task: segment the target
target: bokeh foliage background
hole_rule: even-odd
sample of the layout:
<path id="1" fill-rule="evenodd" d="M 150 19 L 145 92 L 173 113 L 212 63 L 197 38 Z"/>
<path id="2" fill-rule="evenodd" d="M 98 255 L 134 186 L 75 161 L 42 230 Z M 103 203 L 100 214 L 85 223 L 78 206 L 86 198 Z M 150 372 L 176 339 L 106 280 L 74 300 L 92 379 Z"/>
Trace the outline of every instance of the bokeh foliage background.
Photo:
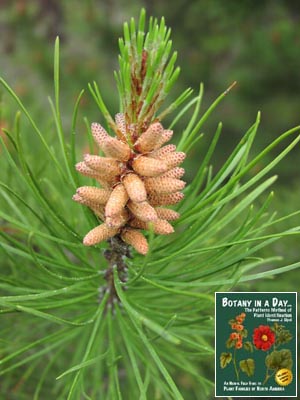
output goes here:
<path id="1" fill-rule="evenodd" d="M 11 85 L 37 119 L 41 115 L 45 118 L 44 108 L 49 108 L 47 95 L 53 95 L 53 44 L 57 34 L 61 40 L 61 67 L 63 123 L 68 127 L 71 123 L 71 109 L 80 90 L 87 87 L 87 83 L 95 80 L 99 83 L 106 102 L 112 113 L 118 111 L 118 98 L 112 71 L 117 70 L 117 40 L 122 34 L 123 22 L 133 16 L 137 16 L 141 6 L 145 6 L 148 14 L 160 17 L 164 15 L 168 24 L 171 28 L 174 47 L 178 52 L 178 63 L 182 71 L 173 96 L 189 86 L 197 92 L 200 81 L 205 83 L 204 107 L 209 104 L 230 84 L 235 80 L 239 83 L 218 109 L 216 115 L 205 125 L 205 133 L 212 134 L 216 121 L 222 121 L 224 128 L 214 165 L 218 168 L 245 131 L 254 121 L 258 110 L 262 110 L 262 118 L 256 146 L 264 146 L 284 131 L 299 123 L 300 97 L 300 6 L 298 2 L 278 0 L 271 1 L 265 0 L 255 4 L 251 0 L 241 2 L 216 0 L 210 1 L 177 0 L 170 5 L 167 0 L 141 1 L 92 1 L 24 0 L 2 1 L 0 3 L 0 29 L 1 33 L 0 52 L 0 73 Z M 280 187 L 276 194 L 279 203 L 284 205 L 285 211 L 295 209 L 299 196 L 299 162 L 300 150 L 298 147 L 277 169 Z M 81 103 L 81 112 L 91 120 L 101 119 L 90 95 L 85 94 Z M 1 125 L 8 128 L 11 120 L 10 109 L 7 97 L 1 101 Z M 290 245 L 284 249 L 284 256 L 297 257 L 298 251 Z M 186 176 L 192 176 L 199 158 L 196 153 Z M 86 129 L 82 121 L 82 142 L 84 146 Z"/>
<path id="2" fill-rule="evenodd" d="M 300 5 L 298 1 L 286 0 L 237 1 L 209 0 L 147 0 L 143 1 L 123 0 L 73 0 L 0 0 L 0 72 L 26 104 L 37 122 L 44 126 L 50 124 L 51 118 L 47 95 L 53 95 L 53 46 L 56 35 L 61 37 L 61 97 L 63 122 L 66 127 L 71 126 L 71 111 L 76 98 L 81 89 L 87 87 L 87 83 L 96 80 L 99 84 L 107 105 L 113 115 L 118 109 L 118 96 L 112 72 L 117 69 L 117 41 L 122 32 L 123 22 L 132 16 L 137 17 L 142 6 L 146 8 L 148 15 L 165 16 L 167 25 L 171 27 L 174 47 L 178 52 L 178 63 L 183 71 L 173 93 L 174 97 L 185 88 L 189 86 L 198 91 L 199 82 L 205 83 L 204 109 L 210 103 L 236 79 L 238 84 L 205 126 L 205 134 L 213 134 L 217 121 L 223 121 L 223 135 L 213 163 L 218 168 L 249 126 L 254 122 L 258 110 L 262 110 L 262 120 L 256 144 L 260 148 L 273 140 L 282 132 L 300 122 Z M 274 208 L 284 215 L 299 208 L 300 184 L 299 162 L 300 150 L 298 146 L 276 169 L 279 176 L 274 203 Z M 295 291 L 299 285 L 299 273 L 292 272 L 272 280 L 239 286 L 236 290 Z M 286 263 L 299 261 L 299 244 L 297 239 L 288 238 L 275 244 L 271 251 L 286 258 Z M 81 101 L 82 146 L 86 145 L 86 129 L 82 116 L 101 122 L 101 118 L 88 92 Z M 15 109 L 10 107 L 10 99 L 1 93 L 0 125 L 9 129 L 12 123 Z M 188 179 L 193 173 L 199 160 L 199 155 L 195 153 L 193 159 L 189 161 Z M 28 137 L 28 145 L 35 149 L 35 143 Z M 45 108 L 49 109 L 49 120 L 45 120 Z M 290 225 L 296 225 L 300 222 L 294 221 Z"/>

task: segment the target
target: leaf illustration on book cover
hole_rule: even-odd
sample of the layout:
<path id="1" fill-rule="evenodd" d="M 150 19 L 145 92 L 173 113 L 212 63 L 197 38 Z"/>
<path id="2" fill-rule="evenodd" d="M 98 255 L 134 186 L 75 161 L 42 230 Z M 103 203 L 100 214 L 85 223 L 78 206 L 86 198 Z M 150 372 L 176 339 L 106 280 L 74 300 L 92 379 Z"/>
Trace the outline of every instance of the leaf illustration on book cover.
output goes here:
<path id="1" fill-rule="evenodd" d="M 285 330 L 280 331 L 278 334 L 276 341 L 276 345 L 279 346 L 279 345 L 288 343 L 293 337 L 289 330 L 283 329 Z"/>
<path id="2" fill-rule="evenodd" d="M 229 337 L 227 341 L 226 342 L 226 347 L 229 348 L 234 347 L 236 342 L 237 341 Z"/>
<path id="3" fill-rule="evenodd" d="M 290 350 L 288 349 L 283 349 L 279 351 L 276 350 L 274 351 L 266 357 L 265 361 L 267 368 L 275 370 L 277 370 L 281 368 L 286 368 L 291 369 L 293 364 L 292 355 Z"/>
<path id="4" fill-rule="evenodd" d="M 253 352 L 253 344 L 249 341 L 248 341 L 244 343 L 244 348 L 246 351 Z"/>
<path id="5" fill-rule="evenodd" d="M 232 353 L 229 352 L 229 353 L 222 352 L 220 356 L 220 364 L 221 368 L 224 368 L 231 362 L 232 358 Z"/>
<path id="6" fill-rule="evenodd" d="M 255 365 L 255 364 L 254 360 L 249 358 L 250 359 L 241 360 L 239 363 L 240 369 L 250 377 L 250 376 L 254 375 Z"/>
<path id="7" fill-rule="evenodd" d="M 284 327 L 286 326 L 275 323 L 273 324 L 272 330 L 275 332 L 276 336 L 276 346 L 278 346 L 287 343 L 293 339 L 293 336 L 289 330 Z"/>

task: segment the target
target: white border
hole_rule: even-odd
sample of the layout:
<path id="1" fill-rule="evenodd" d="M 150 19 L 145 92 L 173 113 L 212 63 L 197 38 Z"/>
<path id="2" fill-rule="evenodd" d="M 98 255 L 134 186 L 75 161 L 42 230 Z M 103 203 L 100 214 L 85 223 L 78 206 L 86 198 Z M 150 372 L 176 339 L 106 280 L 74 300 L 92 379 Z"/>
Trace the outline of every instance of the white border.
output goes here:
<path id="1" fill-rule="evenodd" d="M 298 384 L 297 385 L 298 375 L 298 325 L 297 320 L 298 315 L 297 312 L 298 292 L 280 292 L 275 292 L 215 292 L 215 366 L 214 364 L 215 370 L 215 378 L 214 382 L 215 386 L 215 398 L 222 398 L 227 397 L 223 395 L 221 396 L 216 396 L 216 375 L 217 367 L 216 369 L 217 364 L 216 343 L 216 297 L 217 293 L 220 294 L 235 294 L 233 293 L 242 294 L 258 294 L 256 295 L 263 294 L 296 294 L 296 302 L 295 319 L 296 317 L 295 326 L 296 332 L 295 336 L 296 344 L 296 356 L 295 361 L 296 365 L 295 366 L 296 375 L 292 378 L 296 380 L 296 396 L 290 396 L 282 395 L 274 396 L 274 400 L 278 397 L 279 398 L 285 397 L 286 398 L 297 398 Z M 257 397 L 252 394 L 248 396 L 234 395 L 226 396 L 229 398 L 251 398 L 272 397 L 269 393 L 264 395 L 260 393 Z"/>

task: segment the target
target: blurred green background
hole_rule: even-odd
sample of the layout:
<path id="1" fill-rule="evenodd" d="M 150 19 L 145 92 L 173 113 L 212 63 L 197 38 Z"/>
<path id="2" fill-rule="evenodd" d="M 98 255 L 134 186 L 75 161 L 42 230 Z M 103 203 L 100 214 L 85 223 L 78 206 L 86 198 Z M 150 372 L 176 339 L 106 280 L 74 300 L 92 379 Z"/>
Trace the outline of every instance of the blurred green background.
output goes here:
<path id="1" fill-rule="evenodd" d="M 225 0 L 177 0 L 171 2 L 167 0 L 101 0 L 97 1 L 89 0 L 0 0 L 0 74 L 16 91 L 40 125 L 51 128 L 52 118 L 47 96 L 53 96 L 53 49 L 55 37 L 59 34 L 61 42 L 61 93 L 63 122 L 66 128 L 71 126 L 72 108 L 81 89 L 94 80 L 98 82 L 108 107 L 113 115 L 118 109 L 118 97 L 113 75 L 113 71 L 118 69 L 118 39 L 122 34 L 123 22 L 133 16 L 137 19 L 141 6 L 146 8 L 148 16 L 165 17 L 167 25 L 172 28 L 173 48 L 178 51 L 178 63 L 182 70 L 179 80 L 173 93 L 174 97 L 187 87 L 192 87 L 197 92 L 201 81 L 205 86 L 203 110 L 234 81 L 239 82 L 217 109 L 204 128 L 206 135 L 212 136 L 218 122 L 222 121 L 224 125 L 222 138 L 213 161 L 216 168 L 220 167 L 234 146 L 254 121 L 258 110 L 262 110 L 262 122 L 254 149 L 260 150 L 283 132 L 300 123 L 300 2 L 290 0 Z M 299 209 L 300 187 L 300 150 L 298 146 L 275 170 L 279 176 L 273 208 L 282 216 Z M 236 290 L 275 291 L 296 291 L 300 284 L 299 272 L 291 272 L 272 280 L 239 286 Z M 81 114 L 79 120 L 79 134 L 83 147 L 87 142 L 83 117 L 101 122 L 102 118 L 87 90 L 81 102 Z M 286 264 L 299 261 L 299 239 L 289 238 L 273 244 L 272 253 L 284 257 Z M 11 128 L 16 107 L 12 106 L 8 95 L 0 92 L 1 99 L 0 120 L 1 127 Z M 199 154 L 192 154 L 187 179 L 196 171 Z M 292 220 L 284 223 L 286 228 L 300 224 L 299 215 Z"/>
<path id="2" fill-rule="evenodd" d="M 39 110 L 47 106 L 46 94 L 52 94 L 53 43 L 57 34 L 61 39 L 62 94 L 67 101 L 63 103 L 65 119 L 67 123 L 72 102 L 80 90 L 93 80 L 98 81 L 108 104 L 115 111 L 118 107 L 113 71 L 117 69 L 118 37 L 122 35 L 122 24 L 132 16 L 137 17 L 141 6 L 145 6 L 149 15 L 165 16 L 167 25 L 171 27 L 174 47 L 178 52 L 178 64 L 182 69 L 180 80 L 176 87 L 178 92 L 189 86 L 197 91 L 199 82 L 204 82 L 206 90 L 205 101 L 207 105 L 234 81 L 238 80 L 238 85 L 214 115 L 213 127 L 217 119 L 224 122 L 223 146 L 219 149 L 221 164 L 223 154 L 227 154 L 243 132 L 254 120 L 258 109 L 263 111 L 259 140 L 260 144 L 265 144 L 285 130 L 299 123 L 300 59 L 300 3 L 296 1 L 272 0 L 251 1 L 221 0 L 178 0 L 170 2 L 166 0 L 139 1 L 111 0 L 103 1 L 31 0 L 2 1 L 0 3 L 0 16 L 1 52 L 0 61 L 1 75 L 5 77 L 27 104 L 31 103 Z M 293 184 L 299 176 L 299 171 L 291 160 L 281 165 L 280 174 L 283 182 Z M 90 98 L 86 96 L 82 106 L 88 117 L 97 117 Z M 297 160 L 300 155 L 293 152 L 293 160 Z"/>
<path id="3" fill-rule="evenodd" d="M 132 17 L 137 18 L 141 7 L 146 7 L 148 16 L 165 17 L 167 25 L 172 28 L 173 48 L 178 51 L 178 63 L 182 71 L 178 82 L 172 93 L 174 97 L 187 87 L 192 87 L 197 94 L 200 81 L 205 84 L 204 109 L 235 80 L 239 83 L 221 104 L 204 127 L 206 136 L 211 137 L 219 121 L 223 122 L 223 133 L 213 162 L 217 169 L 255 119 L 258 109 L 263 112 L 255 149 L 260 150 L 280 134 L 300 122 L 300 3 L 296 1 L 280 0 L 243 1 L 227 0 L 176 0 L 171 3 L 166 0 L 130 1 L 120 0 L 95 1 L 39 0 L 1 0 L 0 5 L 0 72 L 22 99 L 38 122 L 47 128 L 51 123 L 51 114 L 47 96 L 53 96 L 53 48 L 55 37 L 59 34 L 61 42 L 61 90 L 63 123 L 67 129 L 71 124 L 71 112 L 77 96 L 82 88 L 87 89 L 87 83 L 97 80 L 105 100 L 112 114 L 118 111 L 118 98 L 113 72 L 118 69 L 118 39 L 122 34 L 122 23 Z M 300 193 L 300 170 L 299 165 L 300 151 L 299 146 L 274 171 L 279 177 L 274 203 L 274 207 L 284 214 L 298 208 Z M 81 117 L 79 121 L 80 138 L 83 146 L 86 142 L 86 129 L 82 117 L 101 122 L 101 118 L 87 90 L 81 103 Z M 11 105 L 9 98 L 1 96 L 1 126 L 10 128 L 15 110 Z M 292 261 L 299 258 L 298 243 L 289 241 L 287 246 L 274 249 Z M 199 155 L 193 153 L 190 157 L 186 179 L 192 176 L 199 161 Z M 175 133 L 180 136 L 180 130 Z"/>

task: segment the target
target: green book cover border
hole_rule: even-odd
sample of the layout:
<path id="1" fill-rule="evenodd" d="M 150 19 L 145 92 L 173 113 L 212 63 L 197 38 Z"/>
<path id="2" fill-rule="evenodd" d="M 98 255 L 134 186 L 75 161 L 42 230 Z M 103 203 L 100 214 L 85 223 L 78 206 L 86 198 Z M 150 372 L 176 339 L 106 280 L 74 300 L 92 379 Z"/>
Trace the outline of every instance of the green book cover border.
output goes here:
<path id="1" fill-rule="evenodd" d="M 297 367 L 297 292 L 215 292 L 215 398 L 225 397 L 229 398 L 240 397 L 250 398 L 273 397 L 296 398 L 298 374 Z M 275 383 L 282 378 L 282 371 L 285 375 L 284 379 L 288 379 L 289 370 L 292 374 L 292 381 L 287 385 Z M 291 305 L 292 320 L 289 321 L 289 313 L 279 310 L 285 310 L 284 303 L 288 299 L 287 306 Z M 290 368 L 276 368 L 276 362 Z M 258 379 L 257 375 L 261 376 L 264 369 L 264 378 Z M 235 384 L 243 387 L 236 391 Z M 278 315 L 286 315 L 286 318 L 277 318 Z M 239 350 L 243 357 L 236 357 Z M 230 337 L 238 333 L 239 337 L 234 336 L 235 340 Z M 271 310 L 260 313 L 259 310 Z M 279 311 L 277 316 L 274 310 Z M 238 299 L 244 301 L 239 303 Z M 223 391 L 226 385 L 226 392 Z M 277 357 L 281 357 L 279 362 Z"/>

